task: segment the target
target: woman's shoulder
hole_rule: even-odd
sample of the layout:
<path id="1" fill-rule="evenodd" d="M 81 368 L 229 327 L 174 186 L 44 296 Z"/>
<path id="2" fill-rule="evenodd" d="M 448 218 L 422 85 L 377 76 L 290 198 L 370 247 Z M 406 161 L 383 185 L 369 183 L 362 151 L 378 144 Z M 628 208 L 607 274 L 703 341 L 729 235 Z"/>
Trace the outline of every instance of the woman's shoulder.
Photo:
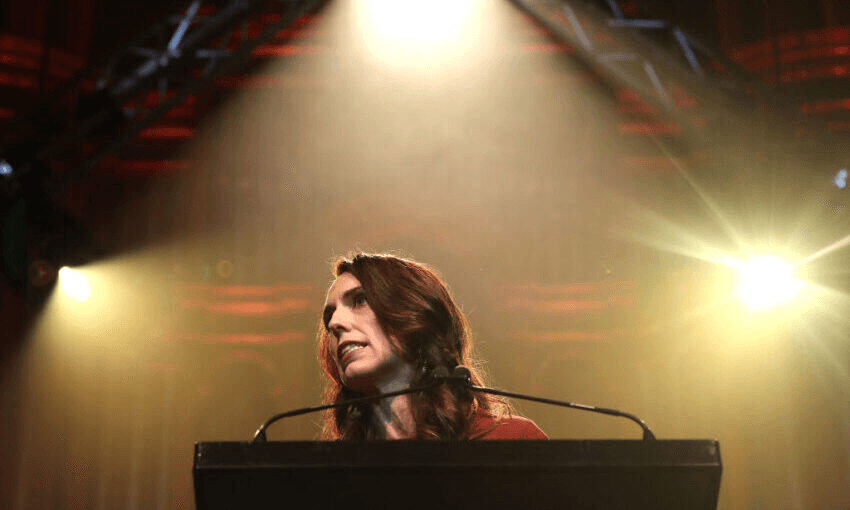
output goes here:
<path id="1" fill-rule="evenodd" d="M 472 423 L 470 439 L 498 440 L 548 439 L 548 436 L 530 419 L 514 415 L 509 415 L 494 417 L 480 412 Z"/>

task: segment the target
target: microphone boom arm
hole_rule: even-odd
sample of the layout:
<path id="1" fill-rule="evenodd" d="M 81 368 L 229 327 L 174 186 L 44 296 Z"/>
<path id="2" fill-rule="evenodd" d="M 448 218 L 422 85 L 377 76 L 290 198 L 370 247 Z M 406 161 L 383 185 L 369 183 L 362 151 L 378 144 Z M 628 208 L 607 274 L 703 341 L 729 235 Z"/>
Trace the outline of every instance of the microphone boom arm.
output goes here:
<path id="1" fill-rule="evenodd" d="M 570 402 L 538 397 L 500 390 L 477 386 L 473 385 L 466 380 L 466 385 L 473 391 L 541 403 L 600 413 L 615 416 L 623 417 L 633 421 L 639 425 L 643 431 L 643 440 L 656 440 L 655 435 L 644 421 L 632 414 L 612 409 L 591 406 Z"/>
<path id="2" fill-rule="evenodd" d="M 656 440 L 655 435 L 644 421 L 632 414 L 613 409 L 596 407 L 575 403 L 533 396 L 473 385 L 471 381 L 471 374 L 468 368 L 458 365 L 450 375 L 440 377 L 448 381 L 459 383 L 473 391 L 541 403 L 582 410 L 626 418 L 635 422 L 643 429 L 643 440 Z"/>
<path id="3" fill-rule="evenodd" d="M 638 424 L 643 429 L 643 440 L 656 440 L 655 436 L 646 423 L 634 415 L 622 411 L 539 397 L 473 385 L 471 381 L 471 376 L 468 368 L 458 365 L 451 374 L 442 366 L 436 368 L 428 383 L 391 392 L 351 399 L 344 402 L 333 403 L 293 410 L 274 415 L 259 427 L 255 433 L 252 442 L 257 443 L 267 442 L 266 430 L 274 423 L 282 419 L 348 405 L 371 402 L 391 397 L 420 392 L 431 389 L 445 382 L 458 383 L 475 392 L 485 393 L 512 398 L 593 412 L 626 418 Z"/>
<path id="4" fill-rule="evenodd" d="M 282 419 L 329 409 L 339 407 L 342 403 L 331 403 L 318 406 L 303 408 L 280 413 L 273 416 L 260 426 L 255 433 L 252 442 L 255 443 L 267 442 L 266 431 L 273 423 Z M 442 383 L 440 379 L 436 379 L 431 382 L 422 386 L 410 387 L 401 390 L 375 395 L 366 396 L 348 400 L 344 404 L 349 405 L 369 402 L 391 397 L 424 391 L 432 388 Z"/>

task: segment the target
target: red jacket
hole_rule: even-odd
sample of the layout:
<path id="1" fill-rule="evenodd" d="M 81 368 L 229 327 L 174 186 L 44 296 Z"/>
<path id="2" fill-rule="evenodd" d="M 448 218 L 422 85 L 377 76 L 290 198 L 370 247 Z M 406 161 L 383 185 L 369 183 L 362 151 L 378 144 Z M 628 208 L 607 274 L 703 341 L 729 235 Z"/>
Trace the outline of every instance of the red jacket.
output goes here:
<path id="1" fill-rule="evenodd" d="M 517 416 L 504 416 L 497 420 L 490 416 L 481 414 L 472 422 L 470 439 L 499 440 L 536 439 L 548 439 L 548 436 L 531 420 Z"/>

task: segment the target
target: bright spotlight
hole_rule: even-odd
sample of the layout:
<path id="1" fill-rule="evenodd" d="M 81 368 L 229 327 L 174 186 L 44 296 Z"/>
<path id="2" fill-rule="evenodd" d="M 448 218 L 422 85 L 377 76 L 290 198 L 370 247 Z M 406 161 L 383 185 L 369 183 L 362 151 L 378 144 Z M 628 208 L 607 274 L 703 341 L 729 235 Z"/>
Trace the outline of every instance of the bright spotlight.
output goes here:
<path id="1" fill-rule="evenodd" d="M 91 295 L 91 291 L 88 279 L 84 274 L 68 267 L 63 267 L 58 271 L 59 284 L 66 295 L 71 298 L 81 302 L 86 301 Z"/>
<path id="2" fill-rule="evenodd" d="M 747 263 L 740 266 L 740 275 L 739 294 L 742 300 L 751 307 L 757 309 L 764 309 L 787 301 L 796 296 L 799 290 L 800 284 L 793 276 L 791 267 L 775 257 L 765 256 L 752 259 Z"/>
<path id="3" fill-rule="evenodd" d="M 452 30 L 457 29 L 457 12 L 452 11 L 461 7 L 456 0 L 439 0 L 427 2 L 409 2 L 394 0 L 373 0 L 370 4 L 371 14 L 378 19 L 383 29 L 384 33 L 407 39 L 420 38 L 439 39 L 450 34 Z"/>
<path id="4" fill-rule="evenodd" d="M 461 58 L 457 55 L 471 44 L 465 27 L 472 17 L 469 1 L 449 0 L 414 1 L 396 0 L 370 0 L 356 3 L 360 9 L 358 37 L 366 46 L 368 53 L 386 66 L 403 69 L 419 69 L 425 66 L 429 73 L 446 73 L 442 67 L 448 57 Z"/>

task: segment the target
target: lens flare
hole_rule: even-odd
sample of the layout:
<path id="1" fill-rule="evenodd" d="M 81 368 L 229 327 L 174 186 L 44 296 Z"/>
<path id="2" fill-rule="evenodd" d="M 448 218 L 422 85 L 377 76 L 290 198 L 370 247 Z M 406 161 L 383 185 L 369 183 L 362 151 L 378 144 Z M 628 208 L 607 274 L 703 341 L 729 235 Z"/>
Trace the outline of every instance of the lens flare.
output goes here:
<path id="1" fill-rule="evenodd" d="M 799 291 L 800 283 L 794 278 L 791 266 L 772 256 L 763 256 L 751 259 L 748 263 L 739 266 L 740 274 L 739 295 L 744 302 L 754 309 L 765 309 L 786 302 L 796 296 Z"/>
<path id="2" fill-rule="evenodd" d="M 67 267 L 63 267 L 58 271 L 59 283 L 64 293 L 71 298 L 81 302 L 87 301 L 91 295 L 91 290 L 88 279 L 85 275 L 78 271 Z"/>

